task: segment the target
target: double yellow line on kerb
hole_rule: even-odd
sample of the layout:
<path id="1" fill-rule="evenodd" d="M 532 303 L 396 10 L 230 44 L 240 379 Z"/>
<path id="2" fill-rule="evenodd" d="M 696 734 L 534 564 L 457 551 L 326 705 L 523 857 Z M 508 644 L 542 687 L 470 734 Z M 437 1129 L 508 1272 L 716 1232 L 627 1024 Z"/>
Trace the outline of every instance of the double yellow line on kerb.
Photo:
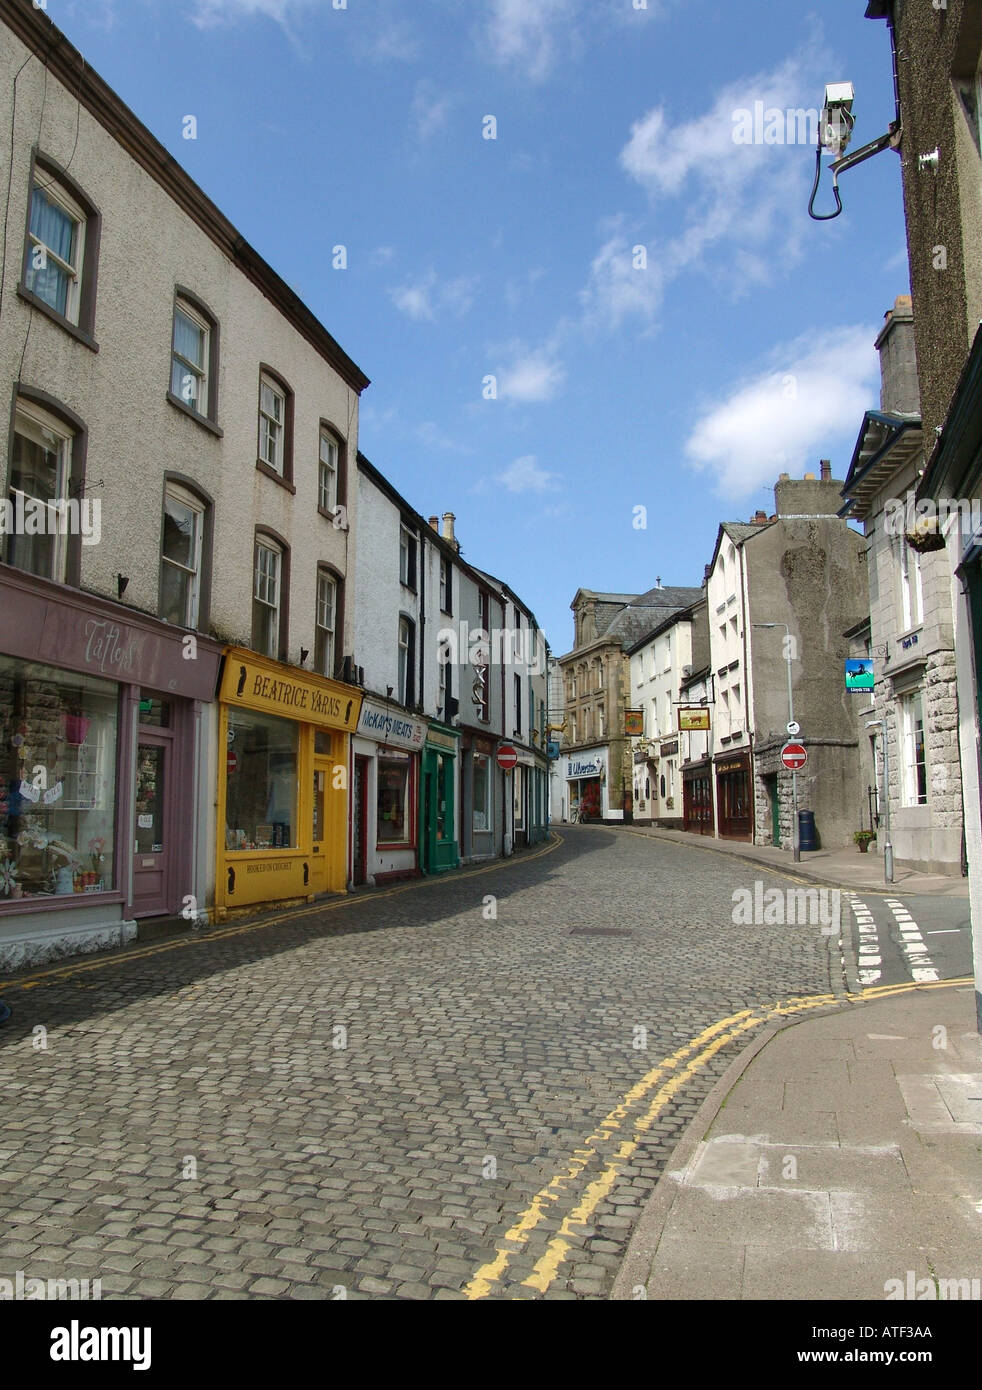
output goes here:
<path id="1" fill-rule="evenodd" d="M 599 1147 L 614 1137 L 636 1105 L 647 1099 L 647 1105 L 598 1175 L 590 1181 L 522 1285 L 544 1294 L 555 1280 L 579 1228 L 586 1225 L 599 1204 L 607 1197 L 625 1165 L 630 1161 L 650 1127 L 674 1097 L 722 1048 L 746 1033 L 773 1020 L 842 1002 L 833 993 L 806 997 L 796 996 L 768 1007 L 742 1011 L 711 1025 L 655 1066 L 631 1088 L 576 1151 L 566 1169 L 556 1174 L 533 1198 L 526 1209 L 499 1242 L 494 1259 L 479 1268 L 463 1291 L 470 1300 L 480 1299 L 497 1290 L 514 1254 L 520 1253 L 539 1224 L 558 1210 L 557 1205 L 599 1152 Z M 971 977 L 925 984 L 909 983 L 871 988 L 846 997 L 853 1003 L 911 991 L 971 985 Z"/>

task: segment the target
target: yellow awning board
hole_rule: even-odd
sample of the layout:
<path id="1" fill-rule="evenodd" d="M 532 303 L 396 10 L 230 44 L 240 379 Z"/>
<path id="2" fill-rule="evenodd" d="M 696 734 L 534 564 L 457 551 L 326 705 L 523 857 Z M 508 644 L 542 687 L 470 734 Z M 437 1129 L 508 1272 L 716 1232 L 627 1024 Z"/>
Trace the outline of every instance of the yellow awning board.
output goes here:
<path id="1" fill-rule="evenodd" d="M 225 664 L 219 698 L 230 706 L 248 708 L 319 726 L 352 731 L 357 727 L 363 696 L 357 688 L 263 658 L 245 649 L 232 648 L 225 651 Z"/>

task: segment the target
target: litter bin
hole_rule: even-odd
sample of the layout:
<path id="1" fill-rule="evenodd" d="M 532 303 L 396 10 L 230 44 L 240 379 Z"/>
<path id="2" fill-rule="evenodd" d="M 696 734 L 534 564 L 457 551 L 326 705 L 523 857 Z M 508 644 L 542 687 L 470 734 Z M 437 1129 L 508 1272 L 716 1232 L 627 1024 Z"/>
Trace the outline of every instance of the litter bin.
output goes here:
<path id="1" fill-rule="evenodd" d="M 799 837 L 799 847 L 801 851 L 816 851 L 819 846 L 814 814 L 813 810 L 799 810 L 798 815 Z"/>

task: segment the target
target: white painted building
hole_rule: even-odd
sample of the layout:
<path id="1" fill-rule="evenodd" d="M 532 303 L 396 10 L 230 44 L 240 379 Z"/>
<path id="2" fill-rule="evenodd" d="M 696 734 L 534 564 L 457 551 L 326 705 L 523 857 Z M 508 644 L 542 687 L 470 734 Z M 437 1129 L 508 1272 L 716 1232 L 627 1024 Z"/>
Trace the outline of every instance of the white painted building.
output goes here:
<path id="1" fill-rule="evenodd" d="M 635 819 L 644 822 L 661 822 L 681 826 L 682 818 L 681 756 L 677 712 L 681 682 L 692 667 L 692 632 L 691 609 L 683 609 L 667 618 L 648 636 L 628 651 L 630 666 L 630 708 L 643 714 L 643 733 L 632 738 Z"/>

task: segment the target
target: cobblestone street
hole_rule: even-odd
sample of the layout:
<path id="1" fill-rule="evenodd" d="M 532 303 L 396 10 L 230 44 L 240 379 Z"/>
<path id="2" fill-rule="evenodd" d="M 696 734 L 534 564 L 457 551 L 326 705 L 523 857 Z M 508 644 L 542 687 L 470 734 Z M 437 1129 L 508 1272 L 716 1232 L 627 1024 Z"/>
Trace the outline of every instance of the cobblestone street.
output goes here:
<path id="1" fill-rule="evenodd" d="M 778 875 L 713 852 L 603 828 L 569 827 L 558 844 L 485 869 L 325 903 L 264 923 L 247 922 L 136 948 L 129 956 L 85 958 L 3 985 L 14 1015 L 0 1036 L 3 1095 L 0 1276 L 101 1278 L 103 1297 L 208 1298 L 458 1298 L 502 1248 L 507 1252 L 484 1297 L 606 1298 L 635 1222 L 679 1134 L 745 1039 L 723 1046 L 664 1106 L 543 1280 L 523 1284 L 625 1135 L 604 1134 L 574 1173 L 576 1153 L 647 1072 L 717 1020 L 794 995 L 825 993 L 842 978 L 821 926 L 733 926 L 733 890 L 787 885 Z M 505 1239 L 542 1189 L 563 1173 L 570 1176 L 522 1238 Z"/>

